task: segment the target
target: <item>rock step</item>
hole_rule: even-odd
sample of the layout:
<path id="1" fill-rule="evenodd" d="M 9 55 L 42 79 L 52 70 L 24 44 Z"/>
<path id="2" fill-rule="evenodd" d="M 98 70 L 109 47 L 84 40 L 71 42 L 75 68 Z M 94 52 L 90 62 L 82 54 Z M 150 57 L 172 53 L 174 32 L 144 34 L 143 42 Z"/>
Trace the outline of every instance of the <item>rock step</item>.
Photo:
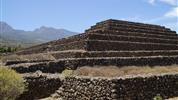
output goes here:
<path id="1" fill-rule="evenodd" d="M 72 36 L 67 38 L 56 40 L 58 41 L 52 41 L 51 43 L 47 43 L 48 47 L 51 45 L 51 46 L 54 45 L 61 45 L 73 42 L 78 41 L 82 41 L 87 39 L 88 38 L 88 34 L 80 34 L 78 35 Z M 46 44 L 45 43 L 45 45 L 46 45 Z"/>
<path id="2" fill-rule="evenodd" d="M 108 23 L 110 24 L 97 25 L 91 26 L 89 30 L 102 29 L 100 28 L 109 27 L 116 27 L 125 28 L 125 27 L 137 29 L 148 30 L 156 31 L 165 32 L 169 32 L 167 33 L 171 32 L 175 33 L 175 31 L 171 31 L 170 29 L 164 28 L 153 28 L 147 27 L 143 26 L 145 27 L 141 26 L 134 25 L 122 24 L 118 24 Z"/>
<path id="3" fill-rule="evenodd" d="M 115 26 L 128 27 L 138 28 L 145 29 L 155 30 L 162 31 L 171 31 L 171 29 L 169 28 L 167 28 L 163 26 L 153 27 L 149 27 L 149 25 L 145 25 L 131 24 L 121 23 L 113 22 L 115 23 L 112 22 L 110 23 L 96 24 L 90 27 L 93 28 L 99 28 L 105 26 L 112 26 L 110 27 Z"/>
<path id="4" fill-rule="evenodd" d="M 58 74 L 48 74 L 32 73 L 26 73 L 22 75 L 28 84 L 28 86 L 27 91 L 26 91 L 17 98 L 17 100 L 36 100 L 42 98 L 48 97 L 52 94 L 55 93 L 56 90 L 58 90 L 58 87 L 59 89 L 62 83 L 60 78 Z"/>
<path id="5" fill-rule="evenodd" d="M 25 63 L 10 65 L 8 67 L 18 72 L 19 73 L 33 73 L 37 71 L 41 71 L 43 73 L 60 73 L 65 69 L 64 64 L 65 66 L 65 62 L 63 61 L 56 62 L 52 61 L 50 62 L 44 62 L 36 63 L 38 62 L 34 63 Z"/>
<path id="6" fill-rule="evenodd" d="M 34 50 L 34 53 L 41 53 L 40 50 L 45 51 L 49 48 L 51 49 L 56 47 L 53 46 L 61 45 L 77 41 L 81 41 L 87 39 L 88 38 L 88 34 L 77 34 L 79 35 L 75 35 L 70 37 L 57 40 L 45 43 L 38 45 L 23 49 L 23 50 L 16 52 L 16 54 L 21 55 L 25 54 L 29 54 L 33 53 Z"/>
<path id="7" fill-rule="evenodd" d="M 40 60 L 42 59 L 36 60 L 38 59 L 34 60 L 30 59 L 31 60 L 27 60 L 23 59 L 25 60 L 9 60 L 5 62 L 5 66 L 6 64 L 7 66 L 10 65 L 22 63 L 33 63 L 38 62 L 36 63 L 44 62 L 55 61 L 53 60 Z M 23 57 L 23 56 L 22 55 L 22 57 Z"/>
<path id="8" fill-rule="evenodd" d="M 70 43 L 68 42 L 81 41 L 87 39 L 88 39 L 89 35 L 88 37 L 88 34 L 91 36 L 90 34 L 100 34 L 113 35 L 124 36 L 122 37 L 127 36 L 131 36 L 131 37 L 133 36 L 138 37 L 142 38 L 140 37 L 147 38 L 157 38 L 169 40 L 172 42 L 178 39 L 178 36 L 166 36 L 162 35 L 150 34 L 140 33 L 132 32 L 128 32 L 126 33 L 122 31 L 117 32 L 113 31 L 97 31 L 94 33 L 92 33 L 81 34 L 69 37 L 70 38 L 65 38 L 54 41 L 53 41 L 46 43 L 38 45 L 28 48 L 22 50 L 18 52 L 15 53 L 18 54 L 26 54 L 31 53 L 29 54 L 33 53 L 32 51 L 34 51 L 34 53 L 39 53 L 40 53 L 40 49 L 42 51 L 46 51 L 44 52 L 49 51 L 46 49 L 50 48 L 54 48 L 53 47 L 54 44 L 56 48 L 57 46 L 55 45 L 65 44 Z M 162 41 L 161 39 L 160 41 Z"/>
<path id="9" fill-rule="evenodd" d="M 178 50 L 162 50 L 158 51 L 154 50 L 156 51 L 84 51 L 86 52 L 78 51 L 65 51 L 51 52 L 50 55 L 51 55 L 56 59 L 72 58 L 82 58 L 97 57 L 136 57 L 151 56 L 173 56 L 178 55 Z"/>
<path id="10" fill-rule="evenodd" d="M 128 21 L 118 20 L 109 19 L 109 20 L 104 21 L 96 23 L 96 25 L 110 24 L 119 24 L 132 25 L 140 26 L 152 28 L 160 28 L 158 29 L 166 28 L 164 26 L 156 25 L 143 23 L 135 22 Z"/>
<path id="11" fill-rule="evenodd" d="M 43 62 L 54 61 L 55 59 L 53 56 L 47 53 L 40 54 L 39 52 L 39 54 L 35 54 L 23 55 L 18 55 L 12 54 L 14 55 L 8 55 L 1 58 L 2 63 L 6 64 L 7 65 L 15 64 L 22 63 L 26 63 L 30 62 L 28 63 L 33 62 Z"/>
<path id="12" fill-rule="evenodd" d="M 151 34 L 167 35 L 168 36 L 177 36 L 176 32 L 173 31 L 169 32 L 163 32 L 151 30 L 148 30 L 138 29 L 125 27 L 121 28 L 123 27 L 103 27 L 101 28 L 92 30 L 88 29 L 90 30 L 86 30 L 86 32 L 91 32 L 100 30 L 104 30 L 108 31 L 106 30 L 119 31 L 132 32 L 142 33 Z"/>
<path id="13" fill-rule="evenodd" d="M 84 33 L 75 35 L 65 38 L 64 38 L 57 40 L 52 41 L 45 43 L 34 46 L 28 48 L 30 48 L 37 47 L 45 45 L 49 45 L 47 46 L 58 44 L 63 44 L 68 43 L 74 41 L 80 41 L 87 38 L 87 36 L 86 38 L 87 34 L 82 34 Z"/>
<path id="14" fill-rule="evenodd" d="M 135 57 L 152 56 L 171 56 L 178 55 L 178 50 L 162 50 L 146 51 L 92 51 L 76 50 L 67 50 L 65 51 L 60 51 L 45 53 L 34 54 L 33 53 L 34 58 L 37 54 L 38 58 L 39 59 L 28 59 L 28 56 L 30 56 L 33 54 L 26 55 L 21 55 L 17 56 L 25 59 L 21 60 L 16 59 L 12 60 L 8 60 L 4 62 L 6 66 L 7 65 L 10 65 L 22 63 L 30 63 L 41 62 L 45 62 L 54 61 L 58 59 L 71 58 L 80 58 L 97 57 Z M 53 57 L 55 59 L 51 60 L 52 59 L 48 60 L 45 60 L 41 57 L 38 56 L 42 56 L 44 55 L 49 55 Z M 26 60 L 27 59 L 29 60 Z"/>
<path id="15" fill-rule="evenodd" d="M 83 49 L 84 50 L 86 46 L 85 46 L 87 42 L 83 41 L 73 41 L 75 42 L 71 42 L 64 44 L 56 44 L 58 43 L 54 44 L 50 45 L 51 46 L 47 45 L 43 45 L 29 48 L 30 49 L 25 49 L 21 51 L 15 53 L 21 55 L 27 54 L 30 54 L 41 53 L 54 51 L 67 50 L 73 49 L 76 50 Z"/>
<path id="16" fill-rule="evenodd" d="M 87 44 L 86 50 L 91 51 L 100 51 L 115 50 L 117 51 L 118 50 L 136 51 L 139 50 L 178 50 L 178 46 L 170 44 L 154 43 L 148 43 L 136 42 L 120 41 L 116 41 L 100 40 L 89 40 L 88 39 Z"/>
<path id="17" fill-rule="evenodd" d="M 16 53 L 17 54 L 25 54 L 22 52 L 26 52 L 29 53 L 26 51 L 37 51 L 33 53 L 39 53 L 39 50 L 45 51 L 48 48 L 52 48 L 55 46 L 53 45 L 58 45 L 65 44 L 76 41 L 80 41 L 90 39 L 95 39 L 95 40 L 99 39 L 103 40 L 105 39 L 109 39 L 107 40 L 111 39 L 115 40 L 120 39 L 123 41 L 140 42 L 144 41 L 149 42 L 162 43 L 160 42 L 165 43 L 170 43 L 177 44 L 177 41 L 178 37 L 167 36 L 161 35 L 149 35 L 145 34 L 129 33 L 120 32 L 118 33 L 111 33 L 111 34 L 107 32 L 104 32 L 107 34 L 103 34 L 99 32 L 100 33 L 92 33 L 82 34 L 76 35 L 71 37 L 58 40 L 54 41 L 53 41 L 39 45 L 28 48 L 27 48 Z"/>
<path id="18" fill-rule="evenodd" d="M 18 52 L 17 54 L 25 54 L 42 53 L 54 51 L 72 50 L 82 50 L 95 51 L 99 51 L 116 50 L 125 50 L 129 51 L 144 50 L 178 50 L 178 46 L 172 44 L 154 43 L 146 43 L 136 42 L 122 41 L 118 41 L 100 40 L 85 40 L 81 41 L 76 41 L 64 44 L 60 44 L 52 45 L 52 47 L 44 46 L 33 48 Z"/>
<path id="19" fill-rule="evenodd" d="M 170 36 L 155 34 L 149 34 L 145 33 L 131 32 L 120 31 L 106 30 L 99 30 L 97 31 L 93 31 L 86 33 L 89 34 L 96 33 L 101 34 L 105 34 L 118 35 L 133 36 L 146 37 L 151 38 L 155 38 L 170 39 L 176 39 L 177 40 L 178 39 L 178 35 L 174 36 Z"/>
<path id="20" fill-rule="evenodd" d="M 178 64 L 178 56 L 146 56 L 144 57 L 102 57 L 84 58 L 75 58 L 65 59 L 61 59 L 57 61 L 46 62 L 40 63 L 25 63 L 21 64 L 11 65 L 9 67 L 15 70 L 20 73 L 24 73 L 35 72 L 39 70 L 43 72 L 44 73 L 57 73 L 61 72 L 65 69 L 75 69 L 78 67 L 86 66 L 103 65 L 103 66 L 112 65 L 120 67 L 123 66 L 159 66 L 157 65 L 162 66 L 167 65 Z"/>
<path id="21" fill-rule="evenodd" d="M 120 41 L 124 41 L 135 42 L 150 43 L 157 43 L 172 44 L 178 44 L 178 40 L 170 39 L 155 38 L 144 37 L 134 36 L 128 36 L 118 35 L 114 35 L 110 34 L 112 35 L 106 34 L 100 34 L 92 33 L 94 34 L 90 34 L 88 37 L 89 40 L 109 40 L 116 41 L 114 40 Z"/>

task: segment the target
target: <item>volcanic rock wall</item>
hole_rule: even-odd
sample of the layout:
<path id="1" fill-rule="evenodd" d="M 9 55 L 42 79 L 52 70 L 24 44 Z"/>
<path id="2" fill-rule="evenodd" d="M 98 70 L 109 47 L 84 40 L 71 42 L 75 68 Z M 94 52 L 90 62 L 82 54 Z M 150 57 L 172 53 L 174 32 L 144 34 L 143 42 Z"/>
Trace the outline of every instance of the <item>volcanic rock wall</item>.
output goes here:
<path id="1" fill-rule="evenodd" d="M 61 80 L 58 75 L 52 74 L 54 75 L 29 75 L 31 74 L 28 75 L 24 77 L 26 81 L 27 87 L 25 92 L 16 99 L 17 100 L 34 100 L 47 97 L 54 93 L 61 85 Z"/>
<path id="2" fill-rule="evenodd" d="M 150 100 L 154 98 L 155 96 L 159 95 L 164 99 L 176 96 L 178 96 L 178 74 L 163 74 L 161 75 L 152 75 L 128 77 L 108 78 L 100 78 L 80 77 L 70 77 L 66 78 L 63 80 L 63 84 L 59 90 L 57 92 L 58 95 L 64 99 L 62 100 Z"/>
<path id="3" fill-rule="evenodd" d="M 9 65 L 10 67 L 11 68 L 15 70 L 20 73 L 28 73 L 35 72 L 39 70 L 44 73 L 60 73 L 65 69 L 72 69 L 74 70 L 79 67 L 86 66 L 93 66 L 97 65 L 101 66 L 114 65 L 119 67 L 126 66 L 142 66 L 147 65 L 151 66 L 158 65 L 165 65 L 178 64 L 178 57 L 176 56 L 161 56 L 159 57 L 149 57 L 151 58 L 143 57 L 136 57 L 138 58 L 132 57 L 129 58 L 125 57 L 114 57 L 110 58 L 106 57 L 96 58 L 98 59 L 90 58 L 85 59 L 83 58 L 77 58 L 65 60 L 60 60 L 51 62 L 33 63 L 22 63 L 13 65 Z"/>

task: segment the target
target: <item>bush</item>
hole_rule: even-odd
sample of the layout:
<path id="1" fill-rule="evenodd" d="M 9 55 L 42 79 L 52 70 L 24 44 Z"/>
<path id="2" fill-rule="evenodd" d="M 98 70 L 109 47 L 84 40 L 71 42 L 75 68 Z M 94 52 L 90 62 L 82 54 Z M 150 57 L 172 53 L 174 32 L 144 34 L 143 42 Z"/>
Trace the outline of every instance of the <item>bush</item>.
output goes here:
<path id="1" fill-rule="evenodd" d="M 68 76 L 72 76 L 74 74 L 74 70 L 65 69 L 61 74 L 66 77 Z"/>
<path id="2" fill-rule="evenodd" d="M 24 92 L 25 88 L 25 82 L 23 78 L 22 78 L 20 74 L 18 74 L 13 70 L 7 68 L 3 66 L 0 66 L 0 96 L 1 100 L 13 100 L 17 97 Z"/>
<path id="3" fill-rule="evenodd" d="M 163 100 L 163 99 L 159 94 L 157 95 L 152 99 L 155 100 Z"/>
<path id="4" fill-rule="evenodd" d="M 21 48 L 21 46 L 16 47 L 8 46 L 0 46 L 0 53 L 3 53 L 14 52 Z"/>

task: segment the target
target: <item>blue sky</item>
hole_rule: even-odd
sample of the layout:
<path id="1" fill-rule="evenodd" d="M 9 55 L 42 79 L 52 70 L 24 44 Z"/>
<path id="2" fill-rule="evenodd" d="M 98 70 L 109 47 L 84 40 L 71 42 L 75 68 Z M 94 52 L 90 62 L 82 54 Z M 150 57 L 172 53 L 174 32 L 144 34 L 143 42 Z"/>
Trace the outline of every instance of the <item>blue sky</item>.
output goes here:
<path id="1" fill-rule="evenodd" d="M 119 19 L 131 21 L 135 21 L 148 23 L 164 25 L 178 31 L 178 0 L 0 0 L 1 2 L 0 9 L 1 13 L 1 21 L 4 21 L 16 29 L 30 30 L 34 30 L 34 29 L 44 25 L 44 26 L 48 26 L 58 28 L 64 28 L 73 31 L 78 32 L 82 32 L 86 29 L 93 25 L 97 22 L 108 19 Z"/>

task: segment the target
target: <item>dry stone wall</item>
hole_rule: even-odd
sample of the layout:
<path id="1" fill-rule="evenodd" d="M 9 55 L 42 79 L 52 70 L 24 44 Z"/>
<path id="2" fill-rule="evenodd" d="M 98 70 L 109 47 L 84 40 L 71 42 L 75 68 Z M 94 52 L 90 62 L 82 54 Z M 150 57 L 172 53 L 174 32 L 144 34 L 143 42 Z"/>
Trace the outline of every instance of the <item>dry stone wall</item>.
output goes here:
<path id="1" fill-rule="evenodd" d="M 178 40 L 174 39 L 167 39 L 157 38 L 143 37 L 128 36 L 116 35 L 101 34 L 94 33 L 88 37 L 90 38 L 88 39 L 93 40 L 105 40 L 120 41 L 126 41 L 135 42 L 150 43 L 158 43 L 173 44 L 178 44 Z"/>
<path id="2" fill-rule="evenodd" d="M 173 50 L 163 51 L 159 50 L 161 51 L 99 51 L 83 52 L 75 52 L 71 51 L 67 52 L 55 52 L 50 54 L 56 59 L 65 58 L 80 58 L 95 57 L 134 57 L 149 56 L 160 56 L 158 55 L 167 56 L 171 56 L 176 55 L 178 54 L 178 50 Z"/>
<path id="3" fill-rule="evenodd" d="M 177 73 L 175 74 L 165 74 L 159 75 L 133 76 L 122 77 L 112 78 L 103 78 L 77 77 L 68 77 L 63 80 L 63 85 L 59 89 L 57 92 L 58 96 L 63 98 L 63 100 L 152 100 L 155 96 L 159 95 L 164 99 L 176 96 L 178 96 L 178 75 Z"/>
<path id="4" fill-rule="evenodd" d="M 42 44 L 38 45 L 28 48 L 25 49 L 15 53 L 19 55 L 30 54 L 41 53 L 45 53 L 51 51 L 57 51 L 61 50 L 70 49 L 82 48 L 83 46 L 83 44 L 82 44 L 85 39 L 87 38 L 87 34 L 77 34 L 79 35 L 70 36 L 72 37 L 65 38 L 58 40 L 56 40 Z"/>
<path id="5" fill-rule="evenodd" d="M 58 75 L 46 75 L 48 76 L 44 75 L 29 75 L 31 76 L 26 76 L 24 77 L 26 81 L 28 88 L 27 86 L 27 91 L 26 91 L 15 100 L 36 100 L 40 98 L 43 98 L 48 97 L 52 94 L 56 92 L 55 91 L 61 86 L 61 80 Z"/>
<path id="6" fill-rule="evenodd" d="M 127 32 L 118 30 L 117 31 L 111 30 L 96 30 L 98 31 L 93 31 L 89 34 L 92 34 L 92 32 L 99 34 L 112 35 L 116 35 L 129 36 L 142 37 L 155 38 L 170 39 L 178 39 L 178 36 L 177 38 L 178 34 L 177 36 L 175 36 L 169 35 L 169 36 L 161 34 L 148 34 L 136 32 L 129 32 L 131 31 Z"/>
<path id="7" fill-rule="evenodd" d="M 109 51 L 113 50 L 115 51 L 124 50 L 131 51 L 146 50 L 178 50 L 178 46 L 177 46 L 174 44 L 168 44 L 152 43 L 142 43 L 136 42 L 120 41 L 114 41 L 98 40 L 89 40 L 88 42 L 87 40 L 87 44 L 88 46 L 86 50 L 91 51 L 106 51 L 111 50 Z"/>
<path id="8" fill-rule="evenodd" d="M 112 65 L 120 67 L 123 66 L 145 66 L 143 65 L 153 66 L 160 65 L 158 66 L 165 65 L 163 66 L 167 65 L 178 64 L 178 57 L 176 56 L 165 56 L 161 57 L 161 56 L 159 57 L 123 57 L 110 57 L 86 58 L 75 58 L 63 59 L 56 61 L 47 62 L 35 63 L 26 63 L 11 65 L 9 67 L 15 70 L 20 73 L 25 73 L 34 72 L 38 70 L 42 71 L 44 73 L 59 73 L 63 71 L 65 69 L 72 69 L 74 70 L 79 67 L 86 66 L 93 66 L 98 65 L 103 66 Z"/>

